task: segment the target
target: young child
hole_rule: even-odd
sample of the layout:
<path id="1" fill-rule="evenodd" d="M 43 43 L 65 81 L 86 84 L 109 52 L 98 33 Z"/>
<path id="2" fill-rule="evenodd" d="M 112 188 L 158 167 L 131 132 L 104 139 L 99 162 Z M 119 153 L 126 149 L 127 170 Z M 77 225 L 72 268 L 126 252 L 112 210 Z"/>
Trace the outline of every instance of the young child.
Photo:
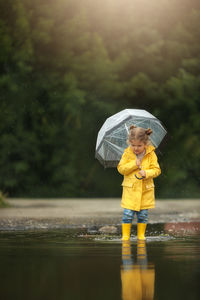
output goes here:
<path id="1" fill-rule="evenodd" d="M 122 183 L 123 189 L 121 205 L 124 209 L 122 224 L 122 240 L 129 240 L 130 236 L 132 221 L 136 213 L 137 217 L 137 238 L 140 240 L 145 240 L 145 234 L 148 218 L 148 209 L 155 207 L 154 185 L 153 178 L 159 176 L 161 172 L 160 167 L 157 161 L 157 157 L 154 151 L 155 149 L 150 142 L 149 137 L 153 130 L 136 127 L 132 125 L 129 132 L 128 141 L 129 147 L 125 149 L 117 168 L 120 174 L 124 175 L 124 179 Z"/>

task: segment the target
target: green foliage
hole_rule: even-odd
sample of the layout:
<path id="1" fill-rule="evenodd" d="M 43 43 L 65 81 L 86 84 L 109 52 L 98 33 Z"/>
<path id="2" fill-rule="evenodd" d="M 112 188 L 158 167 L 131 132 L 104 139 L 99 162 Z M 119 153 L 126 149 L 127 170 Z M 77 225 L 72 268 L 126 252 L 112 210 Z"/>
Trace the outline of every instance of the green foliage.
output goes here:
<path id="1" fill-rule="evenodd" d="M 199 178 L 200 147 L 199 143 L 200 111 L 200 3 L 195 0 L 149 1 L 127 0 L 125 6 L 123 0 L 82 1 L 76 0 L 26 0 L 6 1 L 0 0 L 0 131 L 1 135 L 0 144 L 1 153 L 0 164 L 0 189 L 12 196 L 57 197 L 97 196 L 120 196 L 121 190 L 120 186 L 121 176 L 114 170 L 104 170 L 94 158 L 95 144 L 98 131 L 107 117 L 127 107 L 146 109 L 160 118 L 168 129 L 170 138 L 160 157 L 163 174 L 157 181 L 159 197 L 198 197 L 200 190 Z"/>
<path id="2" fill-rule="evenodd" d="M 10 205 L 6 200 L 6 195 L 4 194 L 0 191 L 0 208 L 9 207 Z"/>

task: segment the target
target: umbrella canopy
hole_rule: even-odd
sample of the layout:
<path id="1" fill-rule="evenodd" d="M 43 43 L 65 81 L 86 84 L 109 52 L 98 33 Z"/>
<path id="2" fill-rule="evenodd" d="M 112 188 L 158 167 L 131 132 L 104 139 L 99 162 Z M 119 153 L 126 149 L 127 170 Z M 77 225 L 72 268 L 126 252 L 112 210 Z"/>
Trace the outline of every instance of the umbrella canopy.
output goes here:
<path id="1" fill-rule="evenodd" d="M 130 126 L 133 125 L 147 129 L 147 128 L 151 128 L 153 132 L 150 137 L 151 143 L 157 148 L 163 139 L 167 132 L 159 120 L 151 114 L 145 110 L 135 109 L 126 109 L 117 113 L 110 117 L 105 121 L 98 134 L 96 145 L 95 157 L 102 163 L 104 167 L 116 167 L 122 156 L 124 149 L 128 147 L 127 142 L 128 135 Z"/>

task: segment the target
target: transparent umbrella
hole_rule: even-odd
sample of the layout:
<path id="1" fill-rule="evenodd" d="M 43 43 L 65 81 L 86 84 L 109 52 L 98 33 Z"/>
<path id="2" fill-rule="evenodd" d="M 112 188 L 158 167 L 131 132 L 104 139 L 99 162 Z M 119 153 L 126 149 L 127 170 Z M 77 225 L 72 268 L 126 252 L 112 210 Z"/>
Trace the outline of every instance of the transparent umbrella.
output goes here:
<path id="1" fill-rule="evenodd" d="M 147 129 L 147 128 L 151 128 L 153 132 L 150 137 L 151 143 L 157 148 L 165 136 L 167 132 L 160 121 L 155 117 L 151 114 L 145 110 L 135 109 L 126 109 L 115 114 L 107 119 L 106 120 L 101 128 L 98 133 L 97 139 L 96 146 L 95 156 L 105 168 L 108 167 L 116 167 L 122 156 L 124 149 L 128 147 L 127 142 L 128 135 L 130 126 L 133 125 Z"/>

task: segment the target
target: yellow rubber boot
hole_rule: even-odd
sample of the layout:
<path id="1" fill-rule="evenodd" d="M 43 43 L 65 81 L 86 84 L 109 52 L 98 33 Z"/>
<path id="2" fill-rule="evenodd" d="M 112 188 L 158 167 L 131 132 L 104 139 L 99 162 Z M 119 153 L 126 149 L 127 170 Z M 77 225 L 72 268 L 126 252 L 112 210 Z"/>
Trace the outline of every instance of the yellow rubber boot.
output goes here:
<path id="1" fill-rule="evenodd" d="M 137 223 L 137 239 L 140 240 L 145 240 L 145 233 L 147 224 L 143 223 Z"/>
<path id="2" fill-rule="evenodd" d="M 128 241 L 130 239 L 131 227 L 132 224 L 122 223 L 122 241 Z"/>

